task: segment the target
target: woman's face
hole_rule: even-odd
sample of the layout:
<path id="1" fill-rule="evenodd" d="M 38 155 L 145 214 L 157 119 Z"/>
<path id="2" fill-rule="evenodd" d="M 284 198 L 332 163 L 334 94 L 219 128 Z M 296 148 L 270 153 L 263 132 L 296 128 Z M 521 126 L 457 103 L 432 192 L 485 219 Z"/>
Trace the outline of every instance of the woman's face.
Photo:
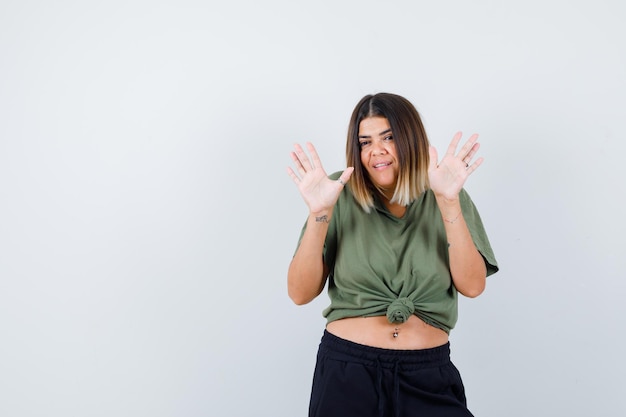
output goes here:
<path id="1" fill-rule="evenodd" d="M 358 135 L 361 152 L 361 162 L 373 184 L 379 188 L 384 190 L 387 198 L 390 198 L 395 189 L 399 170 L 399 164 L 392 132 L 387 118 L 383 117 L 371 117 L 363 119 L 360 123 Z"/>

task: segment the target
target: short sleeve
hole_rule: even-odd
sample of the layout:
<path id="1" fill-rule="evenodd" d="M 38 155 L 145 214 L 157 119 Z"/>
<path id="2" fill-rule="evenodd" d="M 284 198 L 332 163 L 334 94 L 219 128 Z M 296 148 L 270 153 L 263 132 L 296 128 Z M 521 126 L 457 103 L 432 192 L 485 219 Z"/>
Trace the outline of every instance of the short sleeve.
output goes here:
<path id="1" fill-rule="evenodd" d="M 468 227 L 474 243 L 477 249 L 484 259 L 487 267 L 487 276 L 494 274 L 499 270 L 499 267 L 496 260 L 485 229 L 477 209 L 466 190 L 462 189 L 459 195 L 462 210 L 465 221 Z"/>

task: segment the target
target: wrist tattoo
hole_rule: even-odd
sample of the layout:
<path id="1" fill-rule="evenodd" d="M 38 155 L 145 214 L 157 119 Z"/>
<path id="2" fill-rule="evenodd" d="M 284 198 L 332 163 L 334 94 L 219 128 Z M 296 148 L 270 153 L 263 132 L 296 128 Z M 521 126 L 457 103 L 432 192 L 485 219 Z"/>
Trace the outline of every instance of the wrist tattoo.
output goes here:
<path id="1" fill-rule="evenodd" d="M 319 223 L 328 223 L 328 216 L 326 215 L 322 215 L 324 216 L 315 217 L 315 221 Z"/>

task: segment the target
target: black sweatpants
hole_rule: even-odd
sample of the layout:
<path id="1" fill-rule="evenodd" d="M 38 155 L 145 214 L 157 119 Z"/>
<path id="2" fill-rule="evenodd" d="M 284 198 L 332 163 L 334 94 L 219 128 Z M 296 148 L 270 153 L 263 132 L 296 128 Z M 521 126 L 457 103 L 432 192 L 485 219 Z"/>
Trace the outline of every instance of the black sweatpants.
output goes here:
<path id="1" fill-rule="evenodd" d="M 463 384 L 459 372 L 450 360 L 450 343 L 435 348 L 418 350 L 393 350 L 370 347 L 345 340 L 324 331 L 319 347 L 312 387 L 309 411 L 309 417 L 473 417 L 467 408 Z"/>

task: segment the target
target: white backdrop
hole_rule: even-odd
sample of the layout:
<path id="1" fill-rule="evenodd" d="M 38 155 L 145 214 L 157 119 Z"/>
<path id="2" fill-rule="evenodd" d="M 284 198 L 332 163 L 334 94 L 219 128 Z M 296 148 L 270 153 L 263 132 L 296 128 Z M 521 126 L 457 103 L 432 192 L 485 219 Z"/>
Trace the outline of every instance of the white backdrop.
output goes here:
<path id="1" fill-rule="evenodd" d="M 626 414 L 623 345 L 626 320 L 623 204 L 626 144 L 622 129 L 626 114 L 626 8 L 621 1 L 316 1 L 66 1 L 2 0 L 0 8 L 0 415 L 8 417 L 47 416 L 186 416 L 305 416 L 316 350 L 324 324 L 325 294 L 303 308 L 294 306 L 286 295 L 286 271 L 307 209 L 286 173 L 293 142 L 314 141 L 329 173 L 344 168 L 344 144 L 350 112 L 362 95 L 383 91 L 405 95 L 421 112 L 432 142 L 442 151 L 456 130 L 480 133 L 484 163 L 466 185 L 480 211 L 501 267 L 479 299 L 461 299 L 459 323 L 451 336 L 453 358 L 465 380 L 470 408 L 478 417 L 613 416 Z"/>

